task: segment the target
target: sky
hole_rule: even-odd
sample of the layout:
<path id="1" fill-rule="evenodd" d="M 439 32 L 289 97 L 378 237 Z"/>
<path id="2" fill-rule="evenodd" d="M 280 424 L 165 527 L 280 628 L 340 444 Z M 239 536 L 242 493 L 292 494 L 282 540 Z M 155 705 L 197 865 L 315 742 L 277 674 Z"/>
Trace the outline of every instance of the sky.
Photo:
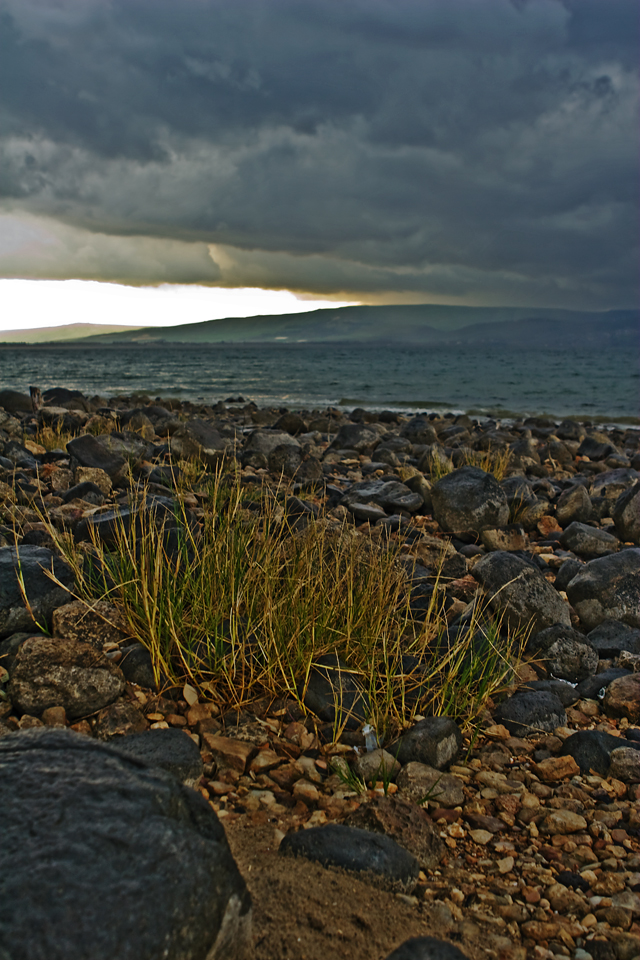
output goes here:
<path id="1" fill-rule="evenodd" d="M 227 303 L 264 303 L 264 313 L 324 304 L 422 302 L 605 309 L 638 306 L 638 0 L 0 0 L 0 279 L 0 329 L 33 325 L 44 281 L 93 281 L 80 286 L 95 306 L 118 287 L 122 311 L 111 322 L 136 323 L 124 301 L 185 321 L 196 301 L 224 311 Z M 16 279 L 38 281 L 28 298 Z M 65 314 L 71 322 L 80 318 L 69 297 Z M 73 287 L 58 282 L 58 299 Z"/>

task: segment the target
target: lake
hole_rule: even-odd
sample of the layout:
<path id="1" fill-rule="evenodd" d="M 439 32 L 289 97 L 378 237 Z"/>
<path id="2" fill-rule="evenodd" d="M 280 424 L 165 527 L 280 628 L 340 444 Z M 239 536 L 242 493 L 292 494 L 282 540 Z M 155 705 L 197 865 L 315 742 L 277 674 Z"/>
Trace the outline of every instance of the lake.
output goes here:
<path id="1" fill-rule="evenodd" d="M 639 423 L 640 377 L 636 352 L 613 347 L 565 351 L 546 348 L 525 351 L 493 346 L 400 346 L 350 343 L 188 344 L 138 344 L 0 346 L 0 381 L 3 386 L 27 392 L 32 383 L 44 389 L 57 385 L 104 397 L 136 393 L 210 402 L 240 395 L 261 405 L 279 405 L 291 408 L 355 407 L 464 412 L 478 416 L 546 415 L 604 422 Z"/>

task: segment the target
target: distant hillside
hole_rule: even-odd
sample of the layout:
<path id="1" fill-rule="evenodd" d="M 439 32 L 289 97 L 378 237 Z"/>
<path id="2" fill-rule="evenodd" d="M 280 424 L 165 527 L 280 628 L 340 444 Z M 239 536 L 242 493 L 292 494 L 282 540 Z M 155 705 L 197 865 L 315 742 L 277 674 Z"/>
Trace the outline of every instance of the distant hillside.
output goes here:
<path id="1" fill-rule="evenodd" d="M 616 342 L 634 344 L 638 335 L 638 311 L 622 310 L 597 313 L 553 309 L 469 307 L 430 305 L 385 305 L 330 308 L 299 314 L 222 319 L 170 327 L 148 327 L 125 333 L 111 333 L 90 337 L 91 343 L 160 342 L 174 343 L 269 342 L 383 342 L 399 344 L 496 343 L 518 346 L 586 345 L 601 346 Z"/>
<path id="2" fill-rule="evenodd" d="M 0 343 L 41 343 L 83 339 L 92 335 L 101 334 L 109 335 L 126 333 L 140 329 L 139 327 L 120 325 L 109 325 L 86 323 L 76 323 L 67 325 L 8 331 L 0 331 Z"/>

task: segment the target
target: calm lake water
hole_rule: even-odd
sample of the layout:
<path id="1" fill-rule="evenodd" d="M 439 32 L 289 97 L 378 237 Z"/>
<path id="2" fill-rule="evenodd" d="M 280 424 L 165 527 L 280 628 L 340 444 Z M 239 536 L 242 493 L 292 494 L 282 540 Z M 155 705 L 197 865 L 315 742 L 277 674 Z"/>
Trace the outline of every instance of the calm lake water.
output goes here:
<path id="1" fill-rule="evenodd" d="M 468 412 L 477 415 L 511 416 L 544 414 L 598 421 L 638 423 L 640 410 L 640 378 L 637 353 L 614 348 L 563 351 L 550 349 L 520 351 L 509 348 L 450 346 L 424 347 L 348 344 L 297 344 L 127 345 L 79 346 L 0 346 L 0 384 L 26 392 L 31 384 L 44 388 L 63 386 L 106 397 L 135 393 L 211 402 L 239 395 L 260 405 L 275 404 L 292 408 L 336 406 Z"/>

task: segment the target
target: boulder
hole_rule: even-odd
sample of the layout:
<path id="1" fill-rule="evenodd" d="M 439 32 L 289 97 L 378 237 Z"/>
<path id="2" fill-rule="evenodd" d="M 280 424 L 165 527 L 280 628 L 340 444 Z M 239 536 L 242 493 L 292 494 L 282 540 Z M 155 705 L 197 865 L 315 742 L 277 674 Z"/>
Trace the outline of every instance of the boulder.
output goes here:
<path id="1" fill-rule="evenodd" d="M 67 731 L 41 728 L 5 736 L 0 740 L 2 839 L 0 846 L 0 922 L 2 954 L 27 960 L 43 957 L 75 960 L 153 960 L 239 960 L 251 950 L 251 901 L 216 815 L 201 795 L 177 782 L 174 777 L 92 739 Z"/>
<path id="2" fill-rule="evenodd" d="M 566 726 L 567 716 L 561 701 L 552 692 L 538 691 L 520 691 L 500 704 L 494 714 L 495 720 L 505 726 L 513 736 L 526 737 L 544 732 L 553 733 L 556 728 Z"/>
<path id="3" fill-rule="evenodd" d="M 280 444 L 272 450 L 268 457 L 268 468 L 272 473 L 281 474 L 288 477 L 293 477 L 297 472 L 301 464 L 301 450 L 289 443 L 285 444 Z"/>
<path id="4" fill-rule="evenodd" d="M 18 712 L 38 716 L 48 707 L 62 706 L 71 719 L 83 717 L 94 713 L 113 701 L 123 693 L 125 684 L 124 678 L 118 667 L 93 645 L 60 638 L 32 637 L 22 643 L 13 663 L 8 690 L 9 698 Z"/>
<path id="5" fill-rule="evenodd" d="M 427 445 L 432 444 L 437 442 L 438 436 L 432 422 L 425 415 L 416 415 L 403 426 L 401 430 L 401 435 L 409 440 L 412 444 Z"/>
<path id="6" fill-rule="evenodd" d="M 119 741 L 147 730 L 150 725 L 141 710 L 134 702 L 126 700 L 119 700 L 110 704 L 99 711 L 93 729 L 93 733 L 98 739 L 105 740 Z M 43 718 L 48 713 L 44 711 Z"/>
<path id="7" fill-rule="evenodd" d="M 0 547 L 0 638 L 25 630 L 33 631 L 35 626 L 47 627 L 51 621 L 53 610 L 67 603 L 75 582 L 73 571 L 68 564 L 45 547 L 23 545 L 19 547 Z"/>
<path id="8" fill-rule="evenodd" d="M 126 459 L 117 452 L 113 452 L 98 438 L 88 433 L 73 439 L 67 443 L 67 452 L 83 467 L 103 470 L 115 484 L 119 482 L 128 474 L 128 464 Z"/>
<path id="9" fill-rule="evenodd" d="M 432 488 L 432 500 L 434 516 L 441 528 L 449 532 L 480 531 L 485 528 L 503 527 L 510 517 L 506 494 L 492 475 L 472 466 L 463 466 L 441 478 Z"/>
<path id="10" fill-rule="evenodd" d="M 349 423 L 341 426 L 338 431 L 329 448 L 331 450 L 335 450 L 348 449 L 355 450 L 359 453 L 370 453 L 380 440 L 380 435 L 378 431 L 367 425 L 358 423 Z"/>
<path id="11" fill-rule="evenodd" d="M 121 648 L 122 657 L 119 664 L 125 679 L 140 686 L 152 689 L 157 687 L 156 678 L 150 653 L 147 647 L 140 643 L 135 643 Z"/>
<path id="12" fill-rule="evenodd" d="M 593 699 L 602 696 L 611 682 L 616 679 L 629 675 L 629 671 L 625 669 L 613 667 L 601 672 L 580 682 L 575 688 L 576 699 Z"/>
<path id="13" fill-rule="evenodd" d="M 473 575 L 482 585 L 492 610 L 499 616 L 504 616 L 505 625 L 511 629 L 525 629 L 529 627 L 535 632 L 556 624 L 571 626 L 570 614 L 568 606 L 535 566 L 519 557 L 503 551 L 496 551 L 482 558 L 473 568 Z"/>
<path id="14" fill-rule="evenodd" d="M 422 507 L 424 502 L 420 494 L 411 491 L 406 485 L 396 481 L 368 480 L 354 483 L 342 499 L 341 503 L 351 509 L 356 505 L 365 504 L 376 504 L 384 510 L 414 512 Z"/>
<path id="15" fill-rule="evenodd" d="M 409 893 L 415 887 L 420 869 L 418 861 L 414 856 L 389 837 L 354 827 L 336 824 L 330 824 L 289 834 L 284 837 L 279 848 L 282 855 L 303 857 L 323 864 L 366 875 L 383 886 Z"/>
<path id="16" fill-rule="evenodd" d="M 624 651 L 640 655 L 640 629 L 630 627 L 626 624 L 616 620 L 607 619 L 603 621 L 589 633 L 587 639 L 602 658 L 617 657 Z"/>
<path id="17" fill-rule="evenodd" d="M 599 435 L 589 435 L 584 438 L 577 451 L 577 456 L 581 457 L 585 456 L 592 460 L 603 460 L 612 454 L 616 454 L 617 450 L 615 446 L 611 444 L 604 433 Z"/>
<path id="18" fill-rule="evenodd" d="M 288 446 L 300 451 L 300 443 L 287 432 L 270 429 L 257 429 L 250 434 L 244 445 L 241 456 L 242 466 L 249 466 L 255 469 L 267 469 L 269 456 L 277 447 Z"/>
<path id="19" fill-rule="evenodd" d="M 171 436 L 170 445 L 171 453 L 178 459 L 200 459 L 209 466 L 214 466 L 225 457 L 229 440 L 223 438 L 214 425 L 202 419 L 193 419 L 181 425 Z"/>
<path id="20" fill-rule="evenodd" d="M 565 527 L 575 521 L 585 523 L 591 519 L 593 514 L 593 508 L 589 494 L 583 484 L 576 484 L 563 492 L 559 498 L 556 507 L 556 519 L 561 526 Z"/>
<path id="21" fill-rule="evenodd" d="M 528 651 L 545 661 L 545 666 L 552 676 L 573 683 L 577 683 L 595 674 L 599 661 L 599 655 L 585 636 L 562 624 L 556 624 L 537 633 L 531 638 L 527 646 Z"/>
<path id="22" fill-rule="evenodd" d="M 626 744 L 612 750 L 610 757 L 610 765 L 607 775 L 610 778 L 614 778 L 627 783 L 640 783 L 640 750 Z"/>
<path id="23" fill-rule="evenodd" d="M 640 481 L 637 481 L 634 485 L 620 495 L 616 501 L 612 514 L 616 529 L 622 540 L 640 545 Z"/>
<path id="24" fill-rule="evenodd" d="M 462 745 L 462 734 L 457 724 L 450 718 L 444 717 L 428 717 L 418 722 L 400 738 L 395 751 L 398 760 L 402 765 L 415 761 L 439 770 L 447 768 L 459 755 Z"/>
<path id="25" fill-rule="evenodd" d="M 608 555 L 620 549 L 620 541 L 613 535 L 596 527 L 574 521 L 564 530 L 559 539 L 560 544 L 567 550 L 571 551 L 583 557 L 592 558 Z"/>
<path id="26" fill-rule="evenodd" d="M 0 390 L 0 407 L 14 416 L 19 417 L 33 413 L 32 401 L 30 396 L 10 389 Z"/>
<path id="27" fill-rule="evenodd" d="M 587 630 L 592 630 L 606 619 L 619 620 L 633 627 L 640 627 L 640 548 L 630 548 L 611 555 L 590 561 L 566 586 L 568 598 Z"/>
<path id="28" fill-rule="evenodd" d="M 622 747 L 633 749 L 630 742 L 602 731 L 596 730 L 582 730 L 574 733 L 564 741 L 560 751 L 560 756 L 571 756 L 578 764 L 582 773 L 587 774 L 591 771 L 602 777 L 607 777 L 610 765 L 612 752 Z M 640 752 L 640 743 L 637 748 Z"/>

